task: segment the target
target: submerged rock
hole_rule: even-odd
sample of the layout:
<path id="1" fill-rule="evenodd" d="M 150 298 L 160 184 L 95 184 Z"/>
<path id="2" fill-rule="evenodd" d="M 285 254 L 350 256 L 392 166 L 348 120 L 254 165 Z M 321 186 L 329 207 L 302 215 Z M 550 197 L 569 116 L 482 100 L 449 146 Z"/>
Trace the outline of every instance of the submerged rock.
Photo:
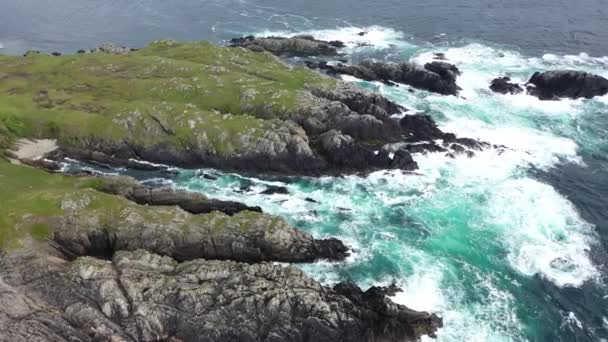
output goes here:
<path id="1" fill-rule="evenodd" d="M 600 76 L 591 74 L 586 72 L 569 70 L 559 70 L 555 71 L 538 72 L 534 73 L 528 82 L 528 92 L 532 95 L 536 96 L 542 100 L 551 100 L 559 98 L 591 98 L 597 96 L 602 96 L 608 93 L 608 79 Z"/>
<path id="2" fill-rule="evenodd" d="M 500 77 L 493 80 L 490 85 L 490 89 L 494 92 L 504 94 L 517 94 L 522 93 L 524 89 L 519 84 L 510 82 L 511 80 L 510 78 L 505 76 L 506 77 Z"/>
<path id="3" fill-rule="evenodd" d="M 262 191 L 260 194 L 266 195 L 279 194 L 289 194 L 289 192 L 287 188 L 282 186 L 268 186 L 266 190 Z"/>

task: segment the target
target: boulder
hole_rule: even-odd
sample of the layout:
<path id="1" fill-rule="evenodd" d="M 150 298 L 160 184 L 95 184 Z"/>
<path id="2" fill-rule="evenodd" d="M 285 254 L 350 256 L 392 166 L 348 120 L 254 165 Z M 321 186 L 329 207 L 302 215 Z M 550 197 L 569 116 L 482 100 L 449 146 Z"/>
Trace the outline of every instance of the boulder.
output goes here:
<path id="1" fill-rule="evenodd" d="M 491 81 L 490 88 L 493 92 L 504 94 L 518 94 L 523 92 L 523 88 L 519 84 L 510 82 L 511 80 L 510 78 L 505 76 L 506 77 L 500 77 L 495 79 Z"/>
<path id="2" fill-rule="evenodd" d="M 596 96 L 602 96 L 608 93 L 608 79 L 582 71 L 564 70 L 553 71 L 539 72 L 534 73 L 528 82 L 528 92 L 532 95 L 536 96 L 542 100 L 553 100 L 559 98 L 569 98 L 573 99 L 582 98 L 592 98 Z"/>

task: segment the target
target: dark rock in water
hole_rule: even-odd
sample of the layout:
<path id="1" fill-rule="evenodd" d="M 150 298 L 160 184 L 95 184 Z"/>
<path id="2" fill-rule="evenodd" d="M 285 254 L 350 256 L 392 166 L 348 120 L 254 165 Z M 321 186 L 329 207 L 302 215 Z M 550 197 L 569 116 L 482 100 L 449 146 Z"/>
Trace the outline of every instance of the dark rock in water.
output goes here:
<path id="1" fill-rule="evenodd" d="M 312 203 L 317 203 L 319 202 L 311 198 L 305 198 L 305 201 Z"/>
<path id="2" fill-rule="evenodd" d="M 264 195 L 283 194 L 289 194 L 289 192 L 287 188 L 282 186 L 268 186 L 268 188 L 260 193 L 260 194 Z"/>
<path id="3" fill-rule="evenodd" d="M 423 67 L 415 64 L 406 62 L 398 63 L 388 63 L 372 61 L 363 61 L 358 64 L 352 65 L 327 66 L 331 71 L 342 74 L 348 74 L 367 81 L 395 82 L 409 85 L 413 87 L 446 95 L 456 95 L 460 89 L 456 84 L 456 79 L 460 72 L 456 67 L 448 63 L 436 61 L 427 64 Z"/>
<path id="4" fill-rule="evenodd" d="M 77 54 L 85 54 L 86 52 L 87 51 L 81 49 L 77 51 Z"/>
<path id="5" fill-rule="evenodd" d="M 425 69 L 435 73 L 439 75 L 444 79 L 450 80 L 455 83 L 457 76 L 461 75 L 460 70 L 454 65 L 445 62 L 437 61 L 432 61 L 434 62 L 426 63 L 424 66 Z"/>
<path id="6" fill-rule="evenodd" d="M 242 186 L 239 188 L 239 192 L 251 192 L 254 190 L 250 187 L 252 186 Z"/>
<path id="7" fill-rule="evenodd" d="M 356 35 L 360 36 L 364 36 L 367 35 L 367 32 L 363 31 L 364 32 L 360 32 Z"/>
<path id="8" fill-rule="evenodd" d="M 207 342 L 236 341 L 364 342 L 375 341 L 397 342 L 419 340 L 422 335 L 434 336 L 443 321 L 434 314 L 415 311 L 391 301 L 387 296 L 396 293 L 396 288 L 373 287 L 364 292 L 354 284 L 338 284 L 334 288 L 326 287 L 308 277 L 298 268 L 267 263 L 252 264 L 223 260 L 195 260 L 179 263 L 175 259 L 141 250 L 118 252 L 107 260 L 86 256 L 72 261 L 34 251 L 0 257 L 0 327 L 6 341 L 200 341 L 202 336 Z"/>
<path id="9" fill-rule="evenodd" d="M 494 92 L 505 94 L 518 94 L 523 92 L 523 88 L 519 84 L 509 82 L 512 80 L 508 77 L 500 77 L 493 80 L 490 85 L 490 89 Z"/>
<path id="10" fill-rule="evenodd" d="M 58 52 L 52 52 L 51 55 L 54 56 L 61 56 L 62 54 Z"/>
<path id="11" fill-rule="evenodd" d="M 457 138 L 454 136 L 449 134 L 445 134 L 444 139 L 448 142 L 455 143 L 466 147 L 471 149 L 480 150 L 491 147 L 488 143 L 473 139 L 469 138 Z"/>
<path id="12" fill-rule="evenodd" d="M 252 36 L 248 36 L 239 38 L 235 38 L 230 41 L 230 46 L 234 47 L 238 46 L 248 48 L 257 51 L 268 51 L 276 55 L 295 56 L 334 56 L 338 54 L 337 49 L 345 46 L 343 42 L 337 41 L 330 41 L 316 40 L 313 36 L 307 35 L 300 35 L 288 38 L 282 37 L 275 37 L 259 38 Z"/>
<path id="13" fill-rule="evenodd" d="M 412 171 L 418 169 L 418 164 L 414 161 L 412 156 L 411 156 L 410 152 L 404 149 L 401 149 L 394 153 L 393 160 L 391 164 L 392 168 L 401 170 Z"/>
<path id="14" fill-rule="evenodd" d="M 244 211 L 262 212 L 262 209 L 258 207 L 251 207 L 237 202 L 216 200 L 207 198 L 203 194 L 174 189 L 169 187 L 153 188 L 149 188 L 129 177 L 117 176 L 115 177 L 105 177 L 99 190 L 108 193 L 123 196 L 139 204 L 162 206 L 178 206 L 188 212 L 195 214 L 209 213 L 215 211 L 219 211 L 229 215 L 233 215 L 239 212 Z"/>
<path id="15" fill-rule="evenodd" d="M 456 144 L 452 144 L 450 147 L 455 153 L 460 154 L 464 153 L 466 150 L 462 145 Z"/>
<path id="16" fill-rule="evenodd" d="M 335 41 L 330 41 L 329 40 L 328 45 L 338 48 L 342 48 L 346 47 L 345 43 L 341 41 L 337 40 L 333 40 Z"/>
<path id="17" fill-rule="evenodd" d="M 440 130 L 433 119 L 429 115 L 419 114 L 414 115 L 406 115 L 400 120 L 400 124 L 405 133 L 408 138 L 418 141 L 429 141 L 444 138 L 445 133 Z"/>
<path id="18" fill-rule="evenodd" d="M 444 53 L 434 53 L 434 59 L 441 60 L 447 60 L 447 59 Z"/>
<path id="19" fill-rule="evenodd" d="M 210 180 L 216 180 L 219 178 L 212 175 L 206 173 L 201 176 L 205 179 Z"/>
<path id="20" fill-rule="evenodd" d="M 557 71 L 537 72 L 533 74 L 528 83 L 528 92 L 532 95 L 536 96 L 542 100 L 552 100 L 560 98 L 592 98 L 596 96 L 602 96 L 608 93 L 608 79 L 600 76 L 591 74 L 586 72 L 569 70 L 559 70 Z"/>
<path id="21" fill-rule="evenodd" d="M 444 148 L 434 143 L 418 143 L 416 144 L 411 144 L 406 146 L 406 149 L 411 153 L 425 153 L 432 152 L 430 153 L 437 152 L 447 152 L 447 149 Z"/>

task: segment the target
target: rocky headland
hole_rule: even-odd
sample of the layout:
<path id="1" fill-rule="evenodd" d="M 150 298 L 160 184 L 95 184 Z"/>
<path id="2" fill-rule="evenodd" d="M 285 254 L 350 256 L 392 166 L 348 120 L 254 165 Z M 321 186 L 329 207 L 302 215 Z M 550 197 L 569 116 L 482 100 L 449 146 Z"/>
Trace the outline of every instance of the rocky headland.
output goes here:
<path id="1" fill-rule="evenodd" d="M 294 51 L 272 50 L 277 42 L 250 43 L 260 48 L 225 48 L 206 43 L 160 41 L 138 50 L 106 46 L 72 55 L 29 53 L 20 57 L 0 56 L 0 282 L 0 340 L 13 341 L 416 341 L 423 335 L 434 336 L 443 320 L 431 313 L 413 311 L 389 300 L 399 289 L 392 287 L 373 287 L 365 291 L 350 283 L 323 286 L 287 263 L 340 262 L 350 254 L 347 246 L 336 238 L 316 238 L 289 225 L 283 219 L 263 213 L 261 209 L 171 188 L 151 188 L 127 177 L 94 177 L 85 173 L 78 176 L 61 174 L 63 160 L 70 158 L 108 165 L 150 170 L 162 169 L 157 163 L 189 167 L 214 167 L 221 170 L 284 175 L 313 175 L 364 172 L 387 168 L 413 170 L 417 167 L 411 152 L 442 151 L 456 154 L 489 146 L 442 132 L 428 115 L 410 115 L 397 119 L 407 110 L 377 94 L 303 68 L 290 66 L 270 53 L 294 55 Z M 330 56 L 339 43 L 326 44 L 306 36 L 298 40 L 318 45 Z"/>

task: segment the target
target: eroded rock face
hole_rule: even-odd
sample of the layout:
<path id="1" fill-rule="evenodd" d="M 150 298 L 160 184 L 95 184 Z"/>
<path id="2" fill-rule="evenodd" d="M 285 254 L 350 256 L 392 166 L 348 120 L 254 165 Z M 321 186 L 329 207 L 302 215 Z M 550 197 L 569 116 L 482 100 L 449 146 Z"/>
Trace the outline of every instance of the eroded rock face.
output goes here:
<path id="1" fill-rule="evenodd" d="M 557 71 L 537 72 L 533 74 L 529 81 L 527 89 L 530 94 L 538 97 L 542 100 L 550 100 L 560 98 L 591 98 L 595 96 L 602 96 L 608 93 L 608 79 L 600 76 L 591 74 L 586 72 L 569 70 L 559 70 Z"/>
<path id="2" fill-rule="evenodd" d="M 293 228 L 280 218 L 249 211 L 242 211 L 231 216 L 218 212 L 200 215 L 193 215 L 176 207 L 157 207 L 153 211 L 141 206 L 131 205 L 114 210 L 107 208 L 104 212 L 90 211 L 96 205 L 85 195 L 64 199 L 61 204 L 64 214 L 50 223 L 53 232 L 52 241 L 61 247 L 65 254 L 71 257 L 91 255 L 103 258 L 111 257 L 117 250 L 129 250 L 144 249 L 182 261 L 198 258 L 232 260 L 246 262 L 276 261 L 293 262 L 309 262 L 320 259 L 341 260 L 348 255 L 346 246 L 336 239 L 316 240 L 309 234 Z"/>
<path id="3" fill-rule="evenodd" d="M 267 51 L 276 55 L 287 56 L 334 56 L 338 54 L 338 49 L 344 47 L 344 43 L 337 41 L 326 41 L 314 39 L 314 37 L 306 35 L 301 35 L 287 38 L 283 37 L 275 37 L 259 38 L 250 36 L 232 39 L 229 46 L 238 46 L 248 48 L 254 51 Z"/>
<path id="4" fill-rule="evenodd" d="M 196 260 L 183 263 L 141 250 L 116 253 L 110 261 L 83 256 L 71 262 L 35 253 L 4 256 L 0 261 L 0 326 L 4 336 L 12 341 L 193 341 L 233 341 L 414 341 L 424 334 L 433 335 L 442 324 L 441 319 L 432 314 L 414 311 L 390 301 L 386 296 L 396 292 L 394 288 L 373 288 L 365 292 L 351 284 L 339 284 L 334 289 L 325 287 L 307 277 L 298 269 L 265 263 L 252 265 L 230 261 Z"/>

